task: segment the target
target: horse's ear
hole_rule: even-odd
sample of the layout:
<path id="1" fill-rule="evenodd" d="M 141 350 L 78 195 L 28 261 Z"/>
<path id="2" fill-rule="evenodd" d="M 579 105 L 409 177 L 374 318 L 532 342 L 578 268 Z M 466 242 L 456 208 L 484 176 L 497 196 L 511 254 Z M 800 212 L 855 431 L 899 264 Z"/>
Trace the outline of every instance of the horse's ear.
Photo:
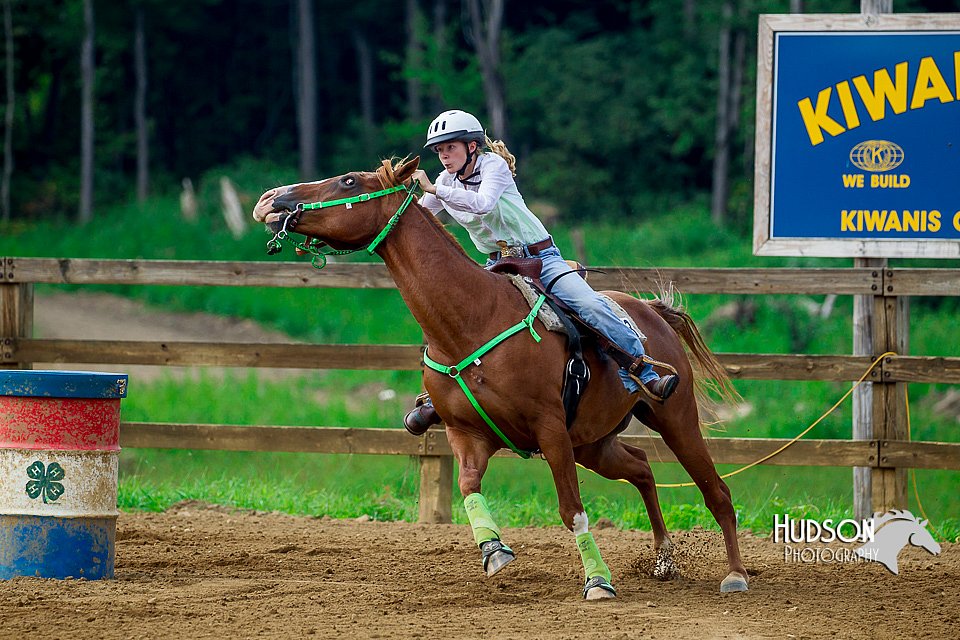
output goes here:
<path id="1" fill-rule="evenodd" d="M 926 527 L 928 523 L 928 520 L 924 519 L 923 521 L 919 522 L 919 525 L 922 527 Z"/>
<path id="2" fill-rule="evenodd" d="M 419 156 L 415 156 L 415 157 L 401 164 L 394 172 L 396 184 L 402 184 L 408 182 L 414 171 L 418 170 L 420 158 Z"/>

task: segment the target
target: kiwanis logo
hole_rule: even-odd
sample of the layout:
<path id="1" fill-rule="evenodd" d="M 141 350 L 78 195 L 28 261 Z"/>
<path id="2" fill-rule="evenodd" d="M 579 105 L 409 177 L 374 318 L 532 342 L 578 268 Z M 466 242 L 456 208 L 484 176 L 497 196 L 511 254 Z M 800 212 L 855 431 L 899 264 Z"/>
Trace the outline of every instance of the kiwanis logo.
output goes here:
<path id="1" fill-rule="evenodd" d="M 901 164 L 904 159 L 904 150 L 898 145 L 892 142 L 883 140 L 868 140 L 855 145 L 850 152 L 850 161 L 859 169 L 870 172 L 883 172 L 892 170 Z"/>
<path id="2" fill-rule="evenodd" d="M 821 521 L 803 519 L 799 520 L 791 519 L 789 515 L 775 515 L 773 537 L 775 542 L 784 544 L 784 561 L 806 563 L 853 563 L 865 561 L 879 562 L 894 574 L 899 574 L 898 555 L 907 544 L 919 547 L 936 556 L 942 549 L 926 528 L 927 520 L 920 521 L 907 510 L 893 510 L 883 514 L 877 513 L 871 518 L 860 521 L 845 518 L 836 523 L 832 518 Z M 816 546 L 817 543 L 828 543 L 836 541 L 846 543 L 862 543 L 858 548 Z"/>

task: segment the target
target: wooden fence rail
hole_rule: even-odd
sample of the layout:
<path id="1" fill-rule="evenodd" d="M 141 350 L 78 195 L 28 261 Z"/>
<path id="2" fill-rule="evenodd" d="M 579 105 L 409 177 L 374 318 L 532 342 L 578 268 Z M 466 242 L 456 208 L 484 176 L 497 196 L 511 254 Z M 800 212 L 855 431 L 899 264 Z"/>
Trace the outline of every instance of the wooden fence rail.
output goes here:
<path id="1" fill-rule="evenodd" d="M 422 367 L 422 345 L 257 344 L 210 342 L 57 340 L 32 338 L 33 284 L 161 285 L 395 289 L 384 264 L 332 263 L 320 272 L 303 263 L 64 259 L 0 257 L 0 368 L 28 368 L 34 362 L 112 365 L 202 366 L 289 368 L 292 362 L 305 369 L 356 369 L 417 370 Z M 451 521 L 452 456 L 443 431 L 431 430 L 421 438 L 412 438 L 400 429 L 141 423 L 122 423 L 121 446 L 131 447 L 408 455 L 420 459 L 420 520 L 428 523 Z M 879 390 L 872 407 L 873 437 L 850 440 L 801 440 L 765 462 L 772 465 L 866 467 L 874 478 L 873 508 L 906 507 L 904 468 L 960 469 L 960 443 L 905 442 L 904 411 L 898 395 L 905 382 L 960 384 L 960 357 L 923 357 L 898 354 L 885 357 L 867 379 Z M 893 344 L 902 327 L 894 320 L 905 296 L 960 296 L 960 270 L 869 268 L 791 269 L 601 268 L 606 272 L 590 274 L 594 288 L 636 292 L 657 291 L 667 282 L 686 294 L 830 294 L 871 296 L 885 324 L 885 344 Z M 850 382 L 859 379 L 885 347 L 872 356 L 730 353 L 716 354 L 729 375 L 736 379 Z M 708 447 L 717 463 L 742 464 L 753 462 L 782 446 L 788 440 L 768 438 L 707 438 Z M 645 449 L 652 461 L 675 462 L 671 452 L 657 436 L 620 435 L 623 440 Z"/>
<path id="2" fill-rule="evenodd" d="M 122 422 L 120 443 L 122 447 L 147 448 L 345 454 L 382 454 L 451 456 L 452 452 L 443 430 L 434 429 L 419 438 L 413 438 L 402 429 L 282 426 L 254 426 L 210 424 Z M 804 439 L 797 442 L 768 460 L 763 464 L 784 466 L 877 467 L 896 467 L 907 461 L 914 468 L 960 469 L 960 443 L 854 441 L 835 439 Z M 782 438 L 742 438 L 711 437 L 705 439 L 714 461 L 719 464 L 748 464 L 774 451 L 790 441 Z M 647 450 L 651 462 L 674 463 L 677 459 L 659 436 L 621 435 L 621 441 Z M 497 453 L 498 457 L 520 458 L 505 448 Z"/>
<path id="3" fill-rule="evenodd" d="M 384 265 L 377 263 L 330 263 L 320 272 L 300 262 L 253 262 L 23 258 L 8 257 L 1 260 L 0 283 L 106 284 L 334 288 L 397 288 Z M 901 296 L 960 296 L 960 270 L 941 269 L 819 268 L 640 268 L 596 267 L 606 273 L 590 273 L 590 281 L 595 288 L 645 292 L 658 290 L 662 283 L 673 283 L 683 293 L 746 294 L 823 294 Z"/>
<path id="4" fill-rule="evenodd" d="M 307 344 L 299 343 L 223 343 L 156 341 L 122 341 L 12 338 L 0 355 L 0 363 L 28 362 L 181 366 L 201 366 L 279 368 L 291 368 L 291 362 L 301 369 L 420 370 L 422 366 L 422 345 Z M 757 380 L 840 381 L 857 381 L 872 363 L 873 359 L 867 356 L 717 353 L 718 359 L 732 378 Z M 960 383 L 960 358 L 909 356 L 889 356 L 866 378 L 871 381 Z"/>

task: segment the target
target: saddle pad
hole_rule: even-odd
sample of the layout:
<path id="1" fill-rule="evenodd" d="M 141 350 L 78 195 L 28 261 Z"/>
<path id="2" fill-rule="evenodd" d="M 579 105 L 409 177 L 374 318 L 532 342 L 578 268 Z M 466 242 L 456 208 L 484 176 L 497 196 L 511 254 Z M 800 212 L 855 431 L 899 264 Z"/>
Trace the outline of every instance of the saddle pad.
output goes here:
<path id="1" fill-rule="evenodd" d="M 632 317 L 614 300 L 603 294 L 597 294 L 604 299 L 618 318 L 630 329 L 637 334 L 642 342 L 646 342 L 646 336 L 642 333 Z M 522 294 L 532 310 L 540 294 L 519 275 L 505 274 Z M 562 333 L 566 333 L 563 325 L 552 308 L 547 305 L 542 305 L 538 313 L 538 317 L 548 330 Z"/>
<path id="2" fill-rule="evenodd" d="M 551 306 L 545 304 L 540 307 L 537 317 L 549 331 L 559 332 L 566 334 L 564 326 Z M 540 294 L 528 283 L 524 280 L 522 276 L 514 274 L 503 274 L 508 278 L 521 293 L 532 310 L 538 299 Z"/>

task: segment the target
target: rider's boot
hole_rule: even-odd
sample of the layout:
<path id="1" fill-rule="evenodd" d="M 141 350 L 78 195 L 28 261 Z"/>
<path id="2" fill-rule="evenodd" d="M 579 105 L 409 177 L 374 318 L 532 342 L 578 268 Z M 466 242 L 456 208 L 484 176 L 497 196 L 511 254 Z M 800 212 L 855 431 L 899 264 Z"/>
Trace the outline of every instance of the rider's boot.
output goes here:
<path id="1" fill-rule="evenodd" d="M 680 379 L 678 375 L 672 374 L 667 374 L 643 384 L 645 390 L 658 400 L 665 401 L 675 390 L 678 385 Z M 627 369 L 628 374 L 640 383 L 639 374 L 645 364 L 644 357 L 636 359 Z"/>
<path id="2" fill-rule="evenodd" d="M 661 400 L 666 400 L 675 390 L 679 382 L 679 376 L 672 374 L 668 374 L 644 384 L 645 388 L 653 395 Z"/>
<path id="3" fill-rule="evenodd" d="M 442 423 L 442 419 L 438 415 L 428 394 L 423 393 L 418 395 L 415 404 L 415 408 L 406 414 L 403 421 L 405 429 L 411 434 L 417 436 L 423 435 L 431 425 Z"/>

